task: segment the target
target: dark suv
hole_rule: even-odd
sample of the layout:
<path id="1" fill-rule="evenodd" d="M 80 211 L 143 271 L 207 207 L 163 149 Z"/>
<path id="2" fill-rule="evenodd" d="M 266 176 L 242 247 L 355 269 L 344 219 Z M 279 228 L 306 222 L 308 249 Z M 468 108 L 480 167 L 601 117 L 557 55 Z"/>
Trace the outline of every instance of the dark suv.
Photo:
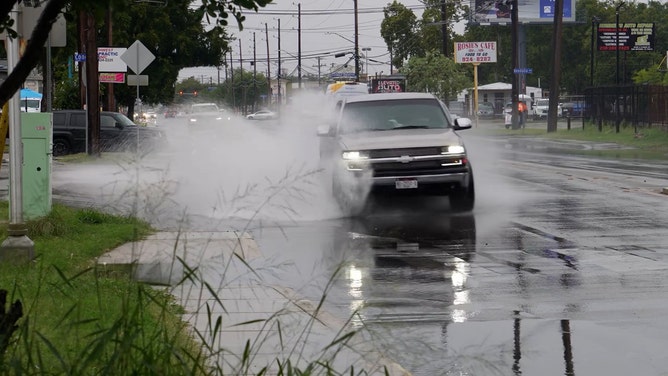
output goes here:
<path id="1" fill-rule="evenodd" d="M 165 142 L 164 132 L 154 127 L 138 126 L 122 113 L 102 111 L 100 115 L 100 145 L 101 151 L 149 151 Z M 53 112 L 53 155 L 58 156 L 86 151 L 86 110 L 59 110 Z"/>

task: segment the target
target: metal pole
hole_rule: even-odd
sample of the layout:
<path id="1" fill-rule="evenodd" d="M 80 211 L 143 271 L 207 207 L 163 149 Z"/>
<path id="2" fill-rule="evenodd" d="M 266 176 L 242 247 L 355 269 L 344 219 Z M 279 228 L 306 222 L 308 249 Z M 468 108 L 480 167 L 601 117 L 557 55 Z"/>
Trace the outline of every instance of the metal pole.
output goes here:
<path id="1" fill-rule="evenodd" d="M 28 238 L 28 230 L 23 218 L 22 172 L 23 152 L 20 117 L 20 91 L 18 91 L 8 100 L 9 122 L 9 190 L 9 213 L 8 236 L 0 247 L 0 261 L 19 262 L 28 262 L 34 258 L 34 242 Z M 19 40 L 7 36 L 6 43 L 8 70 L 8 75 L 16 68 L 19 58 Z M 15 3 L 9 15 L 17 30 L 21 30 L 18 24 L 19 7 L 18 3 Z"/>

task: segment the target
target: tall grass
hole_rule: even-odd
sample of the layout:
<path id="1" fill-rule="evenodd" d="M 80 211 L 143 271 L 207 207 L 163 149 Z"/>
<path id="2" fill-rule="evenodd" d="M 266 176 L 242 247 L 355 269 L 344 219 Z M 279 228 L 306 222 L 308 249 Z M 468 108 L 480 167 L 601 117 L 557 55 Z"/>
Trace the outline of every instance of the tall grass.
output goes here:
<path id="1" fill-rule="evenodd" d="M 322 309 L 332 282 L 337 278 L 338 270 L 330 279 L 320 301 L 313 308 L 285 295 L 288 305 L 268 317 L 234 324 L 238 326 L 261 326 L 256 338 L 248 340 L 242 353 L 231 353 L 219 344 L 222 315 L 215 313 L 225 309 L 220 293 L 226 285 L 212 286 L 202 274 L 200 267 L 185 256 L 176 255 L 179 244 L 174 244 L 174 261 L 184 272 L 178 286 L 154 287 L 132 280 L 131 274 L 111 273 L 97 265 L 96 258 L 123 244 L 135 242 L 155 232 L 148 222 L 138 218 L 137 213 L 148 214 L 145 201 L 143 210 L 133 206 L 131 215 L 113 214 L 94 208 L 74 208 L 56 204 L 46 217 L 27 221 L 29 237 L 35 242 L 35 260 L 26 265 L 0 264 L 0 289 L 9 290 L 8 301 L 21 301 L 25 312 L 6 352 L 0 359 L 0 374 L 27 375 L 287 375 L 390 374 L 382 360 L 374 365 L 375 372 L 367 371 L 356 362 L 344 365 L 337 359 L 343 351 L 350 351 L 361 328 L 344 321 L 332 341 L 314 349 L 310 336 L 313 326 L 321 324 Z M 271 206 L 290 214 L 290 207 L 275 203 L 276 196 L 284 194 L 295 199 L 303 199 L 303 192 L 294 186 L 298 181 L 312 178 L 315 172 L 300 170 L 288 173 L 276 182 L 271 182 L 268 196 L 252 209 L 258 212 Z M 208 313 L 206 330 L 199 329 L 184 321 L 188 314 L 175 298 L 174 291 L 185 286 L 195 296 L 210 296 L 205 303 Z M 251 273 L 256 272 L 246 260 L 243 248 L 236 248 L 223 264 L 230 265 L 234 259 Z M 268 337 L 277 333 L 281 347 L 268 350 L 278 355 L 270 362 L 266 363 L 267 344 L 276 343 Z M 251 187 L 233 195 L 234 201 L 250 196 L 257 187 Z M 8 202 L 0 202 L 0 217 L 8 218 Z M 6 222 L 0 225 L 0 237 L 7 238 Z M 135 203 L 145 199 L 137 195 Z M 295 321 L 295 313 L 302 317 Z"/>

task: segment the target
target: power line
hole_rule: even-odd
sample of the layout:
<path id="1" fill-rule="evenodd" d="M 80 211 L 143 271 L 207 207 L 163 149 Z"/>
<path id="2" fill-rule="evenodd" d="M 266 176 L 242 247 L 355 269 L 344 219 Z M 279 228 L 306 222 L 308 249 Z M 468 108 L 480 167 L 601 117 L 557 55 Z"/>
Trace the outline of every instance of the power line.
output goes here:
<path id="1" fill-rule="evenodd" d="M 304 16 L 323 16 L 330 15 L 347 14 L 351 15 L 355 13 L 353 8 L 345 8 L 342 9 L 307 10 L 302 9 L 301 14 Z M 289 16 L 297 16 L 298 12 L 295 10 L 277 10 L 265 11 L 263 8 L 253 14 L 263 15 L 282 16 L 282 15 Z M 373 7 L 375 8 L 359 8 L 357 12 L 366 14 L 371 13 L 383 13 L 385 8 Z M 406 8 L 413 10 L 426 9 L 427 5 L 405 5 Z"/>

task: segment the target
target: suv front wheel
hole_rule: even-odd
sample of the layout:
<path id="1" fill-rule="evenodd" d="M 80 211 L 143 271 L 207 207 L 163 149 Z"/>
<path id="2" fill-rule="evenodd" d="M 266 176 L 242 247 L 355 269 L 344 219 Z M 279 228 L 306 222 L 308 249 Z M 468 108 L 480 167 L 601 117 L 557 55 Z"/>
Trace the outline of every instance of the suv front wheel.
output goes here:
<path id="1" fill-rule="evenodd" d="M 456 212 L 468 212 L 473 210 L 475 201 L 475 195 L 474 182 L 473 177 L 471 172 L 469 179 L 469 183 L 467 188 L 460 187 L 449 194 L 449 202 L 452 210 Z"/>

